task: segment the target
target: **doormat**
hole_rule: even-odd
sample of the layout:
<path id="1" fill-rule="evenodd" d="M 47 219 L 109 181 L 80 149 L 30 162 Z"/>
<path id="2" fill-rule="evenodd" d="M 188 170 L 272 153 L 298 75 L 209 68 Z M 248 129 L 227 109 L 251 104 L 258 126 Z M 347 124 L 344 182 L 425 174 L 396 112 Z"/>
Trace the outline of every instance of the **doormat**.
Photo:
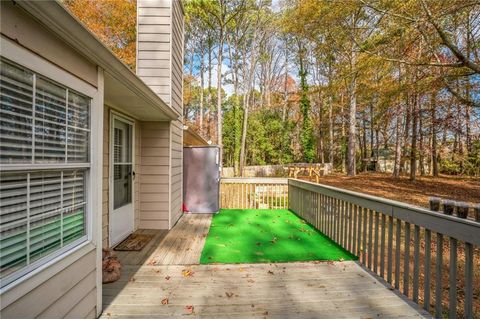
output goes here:
<path id="1" fill-rule="evenodd" d="M 146 245 L 154 236 L 155 235 L 147 234 L 132 234 L 114 248 L 115 251 L 139 251 L 143 249 Z"/>

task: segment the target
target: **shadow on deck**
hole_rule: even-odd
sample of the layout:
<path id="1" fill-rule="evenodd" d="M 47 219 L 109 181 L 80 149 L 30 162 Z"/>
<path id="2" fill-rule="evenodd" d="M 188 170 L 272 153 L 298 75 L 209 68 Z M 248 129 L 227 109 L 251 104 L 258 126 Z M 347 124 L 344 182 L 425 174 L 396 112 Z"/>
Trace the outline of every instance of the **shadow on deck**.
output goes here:
<path id="1" fill-rule="evenodd" d="M 188 316 L 206 318 L 399 318 L 430 317 L 414 304 L 387 287 L 382 280 L 370 273 L 354 261 L 336 262 L 311 262 L 199 265 L 200 256 L 211 221 L 211 215 L 184 215 L 171 231 L 140 230 L 140 232 L 156 234 L 149 244 L 140 252 L 117 252 L 123 266 L 121 279 L 114 283 L 103 285 L 103 318 L 171 318 Z"/>

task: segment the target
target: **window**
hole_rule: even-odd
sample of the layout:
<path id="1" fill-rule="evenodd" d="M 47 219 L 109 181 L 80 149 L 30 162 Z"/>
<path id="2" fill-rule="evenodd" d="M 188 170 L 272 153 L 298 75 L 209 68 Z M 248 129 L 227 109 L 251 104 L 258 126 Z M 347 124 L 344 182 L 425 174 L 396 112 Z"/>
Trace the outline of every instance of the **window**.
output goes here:
<path id="1" fill-rule="evenodd" d="M 45 262 L 86 240 L 87 181 L 90 165 L 90 98 L 2 58 L 0 80 L 0 163 L 1 167 L 0 186 L 0 279 L 4 286 Z"/>

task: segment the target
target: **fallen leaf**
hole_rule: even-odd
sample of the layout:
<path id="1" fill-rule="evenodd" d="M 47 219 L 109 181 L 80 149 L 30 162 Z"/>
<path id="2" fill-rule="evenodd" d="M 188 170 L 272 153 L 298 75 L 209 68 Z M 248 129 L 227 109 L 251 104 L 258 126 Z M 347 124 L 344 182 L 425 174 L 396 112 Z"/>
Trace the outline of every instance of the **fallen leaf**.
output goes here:
<path id="1" fill-rule="evenodd" d="M 254 306 L 255 308 L 254 304 L 251 304 L 252 309 Z"/>
<path id="2" fill-rule="evenodd" d="M 193 271 L 187 269 L 183 269 L 185 270 L 182 270 L 182 273 L 183 277 L 192 277 L 194 273 Z"/>
<path id="3" fill-rule="evenodd" d="M 257 242 L 256 244 L 257 246 L 261 246 L 263 244 L 261 242 Z"/>
<path id="4" fill-rule="evenodd" d="M 252 283 L 256 282 L 252 279 L 248 279 L 247 282 Z"/>
<path id="5" fill-rule="evenodd" d="M 269 274 L 274 275 L 274 272 L 269 270 L 268 273 Z"/>
<path id="6" fill-rule="evenodd" d="M 170 276 L 166 276 L 165 278 L 166 280 L 170 280 L 171 277 Z"/>
<path id="7" fill-rule="evenodd" d="M 136 279 L 133 277 L 130 279 L 130 282 L 135 282 Z"/>
<path id="8" fill-rule="evenodd" d="M 157 264 L 157 261 L 155 260 L 150 260 L 147 264 L 147 265 L 152 266 Z"/>
<path id="9" fill-rule="evenodd" d="M 164 305 L 168 305 L 169 301 L 169 299 L 168 298 L 164 298 L 163 300 L 162 298 L 161 304 Z"/>
<path id="10" fill-rule="evenodd" d="M 229 298 L 233 297 L 234 294 L 231 292 L 225 292 L 225 295 Z"/>
<path id="11" fill-rule="evenodd" d="M 186 310 L 188 314 L 192 314 L 196 313 L 194 311 L 194 306 L 192 305 L 188 305 L 185 307 L 185 311 Z"/>

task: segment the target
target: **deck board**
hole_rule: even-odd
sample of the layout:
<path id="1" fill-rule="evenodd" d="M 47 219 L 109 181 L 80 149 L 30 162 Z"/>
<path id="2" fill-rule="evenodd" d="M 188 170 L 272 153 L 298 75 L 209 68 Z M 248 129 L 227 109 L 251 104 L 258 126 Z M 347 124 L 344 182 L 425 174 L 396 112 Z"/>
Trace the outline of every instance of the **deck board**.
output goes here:
<path id="1" fill-rule="evenodd" d="M 187 314 L 186 306 L 193 305 L 195 313 L 198 317 L 247 318 L 363 318 L 418 318 L 423 316 L 419 310 L 387 288 L 355 262 L 346 262 L 326 263 L 304 262 L 281 264 L 225 265 L 169 265 L 133 267 L 126 267 L 125 272 L 126 278 L 113 284 L 104 286 L 104 318 L 143 318 L 181 317 Z M 193 277 L 184 277 L 181 272 L 186 269 L 193 271 Z M 164 298 L 169 298 L 169 305 L 161 305 Z"/>
<path id="2" fill-rule="evenodd" d="M 353 261 L 335 262 L 307 262 L 248 264 L 223 264 L 199 265 L 200 256 L 211 221 L 211 215 L 184 215 L 170 232 L 149 230 L 140 231 L 156 235 L 142 252 L 118 252 L 123 266 L 120 280 L 103 286 L 103 314 L 101 318 L 183 318 L 187 316 L 200 318 L 421 318 L 430 316 L 415 305 L 388 288 L 374 276 Z M 194 275 L 185 277 L 182 270 L 191 270 Z M 186 306 L 194 306 L 194 314 L 187 310 Z M 168 298 L 168 305 L 161 304 L 164 298 Z"/>

